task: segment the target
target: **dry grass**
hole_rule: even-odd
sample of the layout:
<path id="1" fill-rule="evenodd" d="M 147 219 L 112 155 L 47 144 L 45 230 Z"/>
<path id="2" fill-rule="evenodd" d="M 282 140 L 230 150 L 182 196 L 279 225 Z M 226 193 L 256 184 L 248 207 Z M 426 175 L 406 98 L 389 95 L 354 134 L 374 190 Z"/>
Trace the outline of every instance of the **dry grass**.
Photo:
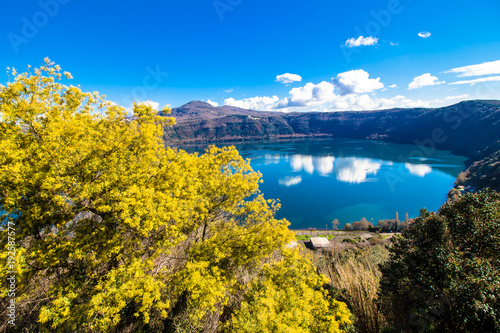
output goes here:
<path id="1" fill-rule="evenodd" d="M 349 306 L 351 310 L 357 319 L 355 325 L 358 329 L 360 333 L 365 333 L 379 332 L 382 328 L 386 326 L 386 320 L 379 310 L 377 304 L 379 287 L 381 275 L 378 264 L 387 259 L 388 251 L 382 246 L 373 246 L 365 250 L 355 252 L 351 251 L 333 255 L 327 264 L 319 269 L 330 279 L 330 285 Z"/>

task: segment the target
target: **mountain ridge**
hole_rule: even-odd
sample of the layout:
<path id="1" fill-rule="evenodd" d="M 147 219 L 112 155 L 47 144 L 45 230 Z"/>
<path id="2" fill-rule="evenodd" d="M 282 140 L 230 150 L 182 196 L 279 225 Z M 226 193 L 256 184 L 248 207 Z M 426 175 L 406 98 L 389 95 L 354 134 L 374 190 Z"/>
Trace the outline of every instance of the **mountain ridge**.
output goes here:
<path id="1" fill-rule="evenodd" d="M 381 140 L 396 143 L 421 145 L 423 152 L 439 149 L 448 150 L 455 154 L 469 157 L 468 167 L 475 167 L 466 175 L 462 175 L 463 181 L 457 180 L 456 186 L 460 185 L 473 188 L 485 188 L 490 179 L 494 189 L 500 190 L 496 165 L 500 165 L 500 100 L 472 100 L 438 108 L 395 108 L 386 110 L 286 113 L 281 112 L 248 110 L 231 106 L 220 106 L 216 107 L 202 101 L 193 101 L 173 109 L 170 115 L 176 118 L 176 125 L 170 128 L 165 128 L 164 138 L 167 143 L 173 145 L 198 142 L 212 142 L 236 140 L 274 140 L 292 138 L 301 138 L 324 137 Z M 488 176 L 483 174 L 483 170 L 488 170 Z"/>

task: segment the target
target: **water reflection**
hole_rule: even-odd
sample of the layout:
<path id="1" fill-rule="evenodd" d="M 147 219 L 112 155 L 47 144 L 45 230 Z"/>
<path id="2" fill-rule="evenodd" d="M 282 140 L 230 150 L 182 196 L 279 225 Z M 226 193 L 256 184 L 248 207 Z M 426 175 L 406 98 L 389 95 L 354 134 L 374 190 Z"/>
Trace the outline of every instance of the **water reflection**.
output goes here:
<path id="1" fill-rule="evenodd" d="M 301 176 L 298 176 L 294 177 L 287 177 L 283 179 L 279 179 L 279 184 L 288 187 L 299 184 L 302 182 L 302 178 Z"/>
<path id="2" fill-rule="evenodd" d="M 337 180 L 344 182 L 353 183 L 361 183 L 367 181 L 368 175 L 376 175 L 378 170 L 382 167 L 382 162 L 373 160 L 371 159 L 350 157 L 337 160 L 336 170 L 336 174 Z"/>
<path id="3" fill-rule="evenodd" d="M 384 142 L 340 139 L 329 139 L 316 141 L 295 141 L 264 143 L 245 143 L 237 145 L 237 149 L 243 157 L 251 160 L 252 169 L 261 172 L 264 181 L 258 188 L 270 199 L 280 199 L 281 207 L 276 216 L 278 219 L 285 218 L 289 220 L 292 228 L 325 227 L 330 226 L 333 219 L 341 220 L 340 228 L 346 223 L 357 221 L 364 217 L 375 223 L 380 219 L 392 219 L 397 211 L 401 217 L 407 212 L 411 218 L 418 216 L 421 207 L 436 211 L 446 199 L 446 194 L 453 185 L 456 177 L 464 168 L 465 158 L 452 155 L 445 151 L 434 150 L 431 154 L 417 146 L 392 144 Z M 188 147 L 190 151 L 204 152 L 205 145 Z"/>
<path id="4" fill-rule="evenodd" d="M 282 158 L 284 156 L 282 156 L 278 154 L 265 154 L 264 158 L 264 162 L 263 162 L 265 165 L 278 164 Z"/>
<path id="5" fill-rule="evenodd" d="M 406 163 L 405 166 L 411 174 L 419 177 L 423 177 L 428 174 L 432 173 L 432 167 L 428 165 L 422 164 L 416 164 Z"/>
<path id="6" fill-rule="evenodd" d="M 303 170 L 309 174 L 313 174 L 315 169 L 313 163 L 313 156 L 295 155 L 294 155 L 291 160 L 290 164 L 293 171 L 297 172 Z M 316 160 L 319 158 L 315 157 L 314 159 Z"/>
<path id="7" fill-rule="evenodd" d="M 264 163 L 267 164 L 276 163 L 278 158 L 290 162 L 291 171 L 296 172 L 305 172 L 311 175 L 316 173 L 322 176 L 335 176 L 338 181 L 349 183 L 361 183 L 370 180 L 369 175 L 376 175 L 378 170 L 382 167 L 383 163 L 391 166 L 393 162 L 385 162 L 378 160 L 368 158 L 346 157 L 323 156 L 301 155 L 293 155 L 290 159 L 288 155 L 266 155 Z M 300 177 L 287 177 L 279 180 L 279 184 L 287 187 L 299 184 L 303 179 Z"/>

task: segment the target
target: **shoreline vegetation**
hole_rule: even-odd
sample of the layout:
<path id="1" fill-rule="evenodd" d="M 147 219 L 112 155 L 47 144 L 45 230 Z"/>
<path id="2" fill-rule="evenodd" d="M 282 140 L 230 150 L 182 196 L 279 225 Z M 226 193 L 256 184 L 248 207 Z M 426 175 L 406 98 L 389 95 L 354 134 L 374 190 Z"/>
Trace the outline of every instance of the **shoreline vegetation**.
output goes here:
<path id="1" fill-rule="evenodd" d="M 422 209 L 418 217 L 380 221 L 375 227 L 365 219 L 345 226 L 344 230 L 289 230 L 289 221 L 275 219 L 279 204 L 259 192 L 260 177 L 233 147 L 210 147 L 202 154 L 192 154 L 165 146 L 164 129 L 174 124 L 167 107 L 160 116 L 148 103 L 134 103 L 133 117 L 129 117 L 125 108 L 107 101 L 97 93 L 84 93 L 80 88 L 61 84 L 61 77 L 72 78 L 47 58 L 43 66 L 22 74 L 11 69 L 12 82 L 0 86 L 0 239 L 2 269 L 0 273 L 0 317 L 0 332 L 108 332 L 112 333 L 153 332 L 193 333 L 200 332 L 287 333 L 500 332 L 500 194 L 491 190 L 457 194 L 455 200 L 445 203 L 436 213 Z M 317 246 L 318 251 L 309 251 L 308 245 Z M 314 242 L 324 236 L 330 240 Z M 340 223 L 334 219 L 332 229 Z"/>

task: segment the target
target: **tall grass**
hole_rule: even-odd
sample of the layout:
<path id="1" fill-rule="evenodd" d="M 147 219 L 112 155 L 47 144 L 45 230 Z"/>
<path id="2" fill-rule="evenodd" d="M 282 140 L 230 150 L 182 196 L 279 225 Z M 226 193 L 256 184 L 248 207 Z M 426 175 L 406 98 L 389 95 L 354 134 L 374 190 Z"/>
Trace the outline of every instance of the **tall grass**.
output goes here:
<path id="1" fill-rule="evenodd" d="M 356 321 L 355 325 L 360 333 L 369 333 L 378 332 L 387 325 L 386 320 L 378 308 L 377 304 L 378 300 L 377 293 L 379 289 L 381 274 L 378 265 L 387 259 L 388 255 L 388 251 L 384 246 L 377 245 L 362 251 L 345 251 L 341 253 L 334 254 L 320 265 L 320 271 L 330 279 L 330 286 L 339 297 L 349 305 L 352 312 L 356 317 Z"/>

